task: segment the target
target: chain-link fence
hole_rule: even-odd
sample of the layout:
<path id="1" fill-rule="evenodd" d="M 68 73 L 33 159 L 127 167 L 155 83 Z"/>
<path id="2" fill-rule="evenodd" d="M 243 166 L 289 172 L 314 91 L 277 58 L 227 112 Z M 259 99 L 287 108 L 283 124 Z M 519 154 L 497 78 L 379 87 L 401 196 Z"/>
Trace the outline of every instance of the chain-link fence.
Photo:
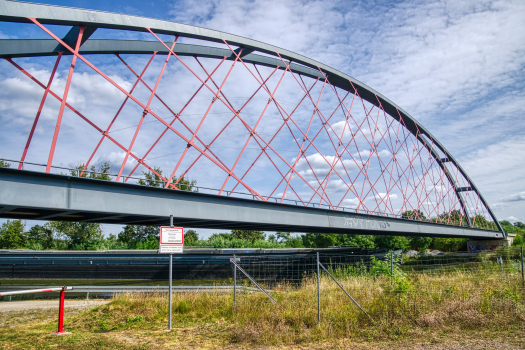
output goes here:
<path id="1" fill-rule="evenodd" d="M 301 290 L 311 290 L 303 295 L 312 300 L 304 300 L 321 313 L 321 296 L 326 293 L 340 293 L 349 297 L 347 301 L 350 305 L 354 302 L 358 308 L 363 306 L 364 312 L 370 307 L 368 297 L 377 292 L 387 291 L 405 296 L 407 302 L 414 301 L 430 304 L 454 294 L 455 298 L 465 299 L 496 294 L 516 298 L 525 292 L 525 278 L 523 268 L 523 248 L 501 248 L 496 250 L 476 253 L 457 252 L 445 254 L 440 252 L 420 254 L 409 258 L 403 256 L 401 251 L 393 251 L 383 256 L 348 254 L 344 255 L 328 254 L 283 255 L 278 257 L 264 256 L 235 256 L 231 258 L 232 280 L 236 302 L 242 299 L 244 293 L 253 293 L 257 287 L 279 306 L 287 301 L 287 296 Z"/>

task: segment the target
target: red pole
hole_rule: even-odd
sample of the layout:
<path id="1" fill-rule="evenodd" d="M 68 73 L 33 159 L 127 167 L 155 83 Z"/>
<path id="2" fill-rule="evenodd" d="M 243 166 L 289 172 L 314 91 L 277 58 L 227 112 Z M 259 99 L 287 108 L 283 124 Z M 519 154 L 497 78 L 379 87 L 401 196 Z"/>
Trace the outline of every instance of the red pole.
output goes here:
<path id="1" fill-rule="evenodd" d="M 63 325 L 64 307 L 64 301 L 65 293 L 65 289 L 64 286 L 60 292 L 59 312 L 58 327 L 58 331 L 55 333 L 60 334 L 65 333 L 63 329 Z"/>

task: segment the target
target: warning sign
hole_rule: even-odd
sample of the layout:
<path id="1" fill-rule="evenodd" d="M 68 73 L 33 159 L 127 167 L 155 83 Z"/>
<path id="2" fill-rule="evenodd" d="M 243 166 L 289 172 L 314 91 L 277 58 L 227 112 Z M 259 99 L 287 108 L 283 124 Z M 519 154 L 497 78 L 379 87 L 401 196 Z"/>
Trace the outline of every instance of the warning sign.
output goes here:
<path id="1" fill-rule="evenodd" d="M 159 253 L 164 254 L 183 253 L 183 227 L 166 227 L 164 226 L 160 228 L 160 236 Z"/>

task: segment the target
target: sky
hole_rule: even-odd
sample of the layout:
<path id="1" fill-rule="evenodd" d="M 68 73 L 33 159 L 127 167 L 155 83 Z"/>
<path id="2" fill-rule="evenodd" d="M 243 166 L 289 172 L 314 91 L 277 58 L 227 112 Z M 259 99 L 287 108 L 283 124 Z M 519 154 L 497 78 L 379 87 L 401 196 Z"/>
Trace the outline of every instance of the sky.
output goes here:
<path id="1" fill-rule="evenodd" d="M 48 1 L 36 2 L 100 10 L 162 19 L 214 29 L 254 39 L 281 47 L 319 61 L 349 75 L 375 89 L 408 112 L 430 131 L 459 162 L 487 200 L 499 220 L 525 221 L 525 20 L 525 2 L 517 0 L 487 1 L 327 1 L 271 0 L 235 1 L 214 0 L 192 1 Z M 38 102 L 42 92 L 34 89 L 15 72 L 3 70 L 0 76 L 0 112 L 4 117 L 13 118 L 15 105 L 18 113 L 27 113 L 27 118 L 16 119 L 20 128 L 27 128 L 29 116 L 34 114 L 34 105 L 19 102 L 16 96 L 24 92 Z M 106 110 L 118 108 L 118 93 L 107 87 L 87 71 L 80 71 L 89 86 L 77 86 L 70 96 L 77 106 L 95 111 L 100 121 L 108 117 Z M 35 29 L 24 24 L 22 31 L 13 24 L 0 23 L 0 38 L 46 37 Z M 103 65 L 124 87 L 131 87 L 132 82 L 113 61 Z M 32 65 L 33 73 L 44 81 L 49 76 L 49 67 Z M 43 122 L 52 126 L 56 116 L 50 102 L 50 108 L 43 111 Z M 108 149 L 106 160 L 122 161 L 122 155 Z M 67 73 L 65 65 L 57 80 L 58 87 L 63 86 Z M 101 96 L 99 106 L 90 105 L 89 96 Z M 74 136 L 75 126 L 66 124 L 64 133 Z M 0 155 L 7 158 L 12 153 L 3 145 Z M 298 160 L 296 167 L 305 174 L 309 170 Z M 247 86 L 240 86 L 230 92 L 240 94 Z M 99 31 L 93 37 L 104 38 L 107 32 Z M 130 34 L 128 38 L 142 38 L 143 34 Z M 308 158 L 315 164 L 317 155 L 313 153 Z M 143 66 L 146 59 L 134 61 Z M 219 125 L 210 124 L 210 132 Z M 392 197 L 392 210 L 397 205 Z M 180 96 L 188 93 L 176 90 Z M 134 167 L 131 161 L 125 169 Z M 211 232 L 202 230 L 204 237 Z M 126 113 L 138 111 L 130 108 Z M 0 67 L 8 67 L 4 61 Z M 144 133 L 150 132 L 146 125 Z M 338 186 L 335 181 L 329 186 Z M 160 69 L 161 61 L 155 67 Z"/>

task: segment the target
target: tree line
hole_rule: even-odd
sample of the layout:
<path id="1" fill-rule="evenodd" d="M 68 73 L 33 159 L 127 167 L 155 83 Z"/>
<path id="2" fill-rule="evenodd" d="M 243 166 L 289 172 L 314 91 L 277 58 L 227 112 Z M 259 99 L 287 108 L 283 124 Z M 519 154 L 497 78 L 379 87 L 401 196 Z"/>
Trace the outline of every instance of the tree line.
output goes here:
<path id="1" fill-rule="evenodd" d="M 97 223 L 52 221 L 42 225 L 36 225 L 27 230 L 22 220 L 7 220 L 0 228 L 0 249 L 67 250 L 153 249 L 158 249 L 159 241 L 159 226 L 126 225 L 118 235 L 111 234 L 105 238 L 101 225 Z M 216 233 L 207 239 L 200 239 L 196 231 L 188 230 L 185 234 L 185 246 L 228 248 L 317 248 L 356 246 L 370 249 L 375 248 L 414 250 L 436 249 L 443 251 L 467 251 L 467 239 L 420 237 L 306 233 L 296 237 L 289 232 L 278 232 L 267 236 L 263 231 L 235 230 L 225 233 Z M 111 180 L 109 163 L 104 163 L 97 168 L 92 165 L 89 171 L 83 171 L 84 163 L 70 171 L 70 175 L 102 180 Z M 138 184 L 153 187 L 164 187 L 165 183 L 158 175 L 162 175 L 162 169 L 155 167 L 155 172 L 143 172 Z M 507 221 L 500 221 L 506 233 L 517 233 L 515 245 L 524 245 L 525 224 L 518 222 L 513 225 Z M 177 183 L 177 176 L 172 181 L 173 185 L 180 190 L 189 191 L 196 191 L 196 181 L 182 177 Z M 402 217 L 422 221 L 429 221 L 421 211 L 405 211 Z M 461 212 L 455 210 L 446 216 L 457 224 L 466 222 Z M 0 166 L 9 168 L 10 164 L 0 160 Z M 477 221 L 492 225 L 480 216 Z"/>

